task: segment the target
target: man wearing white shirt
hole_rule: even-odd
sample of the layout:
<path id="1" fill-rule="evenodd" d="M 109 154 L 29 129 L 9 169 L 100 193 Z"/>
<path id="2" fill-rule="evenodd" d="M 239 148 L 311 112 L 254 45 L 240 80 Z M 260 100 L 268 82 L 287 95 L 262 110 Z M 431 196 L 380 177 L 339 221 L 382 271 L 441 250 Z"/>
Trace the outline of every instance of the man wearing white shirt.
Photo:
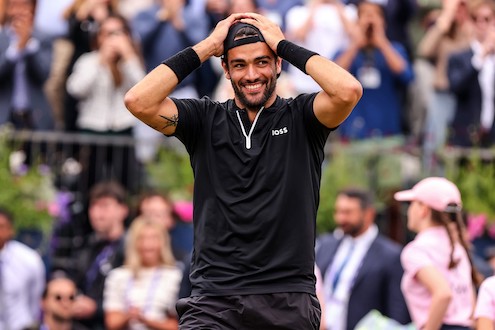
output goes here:
<path id="1" fill-rule="evenodd" d="M 377 310 L 384 315 L 403 324 L 410 322 L 410 317 L 400 287 L 400 283 L 403 271 L 400 262 L 401 247 L 379 233 L 374 221 L 376 213 L 373 204 L 373 200 L 369 192 L 353 188 L 340 191 L 337 197 L 335 208 L 335 222 L 339 228 L 334 233 L 320 238 L 316 254 L 316 260 L 323 276 L 323 280 L 325 304 L 325 321 L 327 330 L 335 330 L 354 329 L 357 323 L 371 310 Z"/>
<path id="2" fill-rule="evenodd" d="M 20 330 L 32 325 L 39 319 L 39 302 L 44 288 L 45 278 L 45 269 L 41 258 L 38 253 L 27 246 L 12 239 L 14 235 L 13 220 L 12 216 L 6 211 L 0 208 L 0 330 Z"/>

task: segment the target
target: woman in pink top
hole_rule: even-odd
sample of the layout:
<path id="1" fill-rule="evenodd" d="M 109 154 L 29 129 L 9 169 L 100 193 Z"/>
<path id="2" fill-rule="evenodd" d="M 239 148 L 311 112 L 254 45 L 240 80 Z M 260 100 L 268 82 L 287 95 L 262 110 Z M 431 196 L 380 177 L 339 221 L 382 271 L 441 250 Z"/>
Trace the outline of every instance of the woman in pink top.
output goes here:
<path id="1" fill-rule="evenodd" d="M 491 276 L 484 280 L 480 287 L 474 315 L 476 322 L 476 330 L 495 330 L 495 276 Z"/>
<path id="2" fill-rule="evenodd" d="M 461 216 L 462 201 L 458 188 L 451 182 L 444 178 L 436 177 L 430 177 L 419 182 L 410 190 L 398 192 L 394 196 L 396 200 L 411 202 L 408 211 L 408 228 L 417 234 L 414 240 L 405 246 L 401 255 L 401 261 L 404 271 L 401 287 L 414 323 L 419 329 L 432 330 L 452 330 L 471 329 L 473 324 L 472 317 L 475 301 L 475 285 L 477 277 L 472 264 L 463 235 L 464 227 Z"/>

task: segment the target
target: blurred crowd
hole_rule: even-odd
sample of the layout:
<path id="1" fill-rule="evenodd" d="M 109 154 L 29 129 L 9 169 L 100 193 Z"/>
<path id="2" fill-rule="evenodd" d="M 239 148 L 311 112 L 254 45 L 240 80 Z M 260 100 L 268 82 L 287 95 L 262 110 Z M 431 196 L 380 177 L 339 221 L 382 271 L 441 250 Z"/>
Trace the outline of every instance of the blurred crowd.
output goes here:
<path id="1" fill-rule="evenodd" d="M 133 203 L 124 187 L 116 181 L 105 181 L 94 184 L 89 193 L 89 201 L 84 219 L 74 219 L 55 228 L 51 237 L 50 250 L 42 257 L 39 252 L 14 239 L 15 220 L 11 213 L 1 207 L 0 215 L 0 329 L 18 330 L 28 329 L 177 329 L 178 323 L 175 307 L 177 299 L 190 295 L 190 286 L 188 276 L 189 263 L 192 251 L 192 204 L 172 201 L 166 194 L 155 191 L 145 192 Z"/>
<path id="2" fill-rule="evenodd" d="M 68 132 L 116 138 L 129 137 L 138 140 L 137 148 L 123 150 L 141 164 L 154 159 L 162 136 L 133 117 L 126 109 L 123 101 L 125 92 L 165 59 L 205 38 L 218 21 L 235 12 L 260 12 L 280 24 L 287 39 L 333 60 L 358 78 L 364 89 L 363 97 L 352 113 L 336 132 L 334 139 L 344 142 L 402 136 L 404 144 L 420 148 L 425 169 L 435 169 L 437 152 L 446 146 L 469 147 L 490 147 L 495 141 L 495 0 L 446 0 L 428 3 L 417 0 L 51 0 L 0 0 L 0 126 L 9 123 L 17 130 Z M 189 294 L 188 271 L 192 242 L 190 205 L 179 205 L 162 193 L 147 191 L 135 205 L 129 202 L 126 182 L 99 182 L 96 173 L 101 165 L 94 149 L 89 156 L 91 185 L 82 219 L 73 219 L 55 230 L 50 255 L 43 262 L 38 253 L 12 240 L 15 220 L 8 212 L 0 209 L 0 329 L 177 329 L 176 300 Z M 364 315 L 373 309 L 406 325 L 411 319 L 400 289 L 400 247 L 378 234 L 368 198 L 359 192 L 344 192 L 335 216 L 341 231 L 320 238 L 316 271 L 323 314 L 322 330 L 331 324 L 338 324 L 340 329 L 353 329 Z M 231 98 L 233 91 L 223 74 L 219 59 L 211 59 L 180 83 L 171 96 L 193 98 L 206 96 L 219 101 Z M 361 258 L 373 247 L 372 264 L 354 262 L 340 287 L 324 278 L 339 278 L 340 271 L 333 261 L 342 264 L 351 245 L 340 239 L 346 235 L 357 237 L 351 230 L 364 225 L 366 234 L 360 240 Z M 277 86 L 279 96 L 290 97 L 319 90 L 314 80 L 285 62 Z M 472 264 L 487 278 L 494 273 L 487 263 L 473 255 Z M 363 280 L 351 272 L 367 268 L 367 281 L 360 289 L 353 281 Z M 358 205 L 359 215 L 354 219 L 349 210 Z M 364 291 L 353 297 L 351 286 Z M 488 306 L 490 297 L 484 290 L 482 296 Z"/>
<path id="3" fill-rule="evenodd" d="M 429 1 L 407 0 L 296 0 L 286 1 L 264 0 L 63 0 L 53 3 L 46 0 L 0 0 L 0 125 L 10 122 L 18 129 L 81 132 L 94 135 L 129 136 L 145 142 L 135 151 L 138 161 L 145 162 L 154 157 L 160 135 L 131 116 L 123 104 L 123 94 L 148 72 L 171 55 L 205 38 L 219 20 L 234 12 L 258 12 L 266 15 L 281 25 L 287 39 L 334 60 L 355 75 L 364 87 L 364 96 L 350 117 L 338 130 L 334 137 L 342 142 L 396 136 L 404 137 L 406 142 L 421 149 L 426 169 L 434 164 L 437 151 L 446 145 L 465 147 L 491 146 L 495 138 L 493 126 L 493 80 L 490 74 L 493 64 L 493 7 L 490 2 L 470 0 Z M 231 86 L 225 79 L 219 62 L 212 58 L 179 85 L 172 96 L 183 97 L 208 97 L 222 101 L 232 96 Z M 284 70 L 279 80 L 279 94 L 286 97 L 317 90 L 315 83 L 308 76 L 284 62 Z M 371 3 L 376 6 L 362 6 L 363 1 Z"/>

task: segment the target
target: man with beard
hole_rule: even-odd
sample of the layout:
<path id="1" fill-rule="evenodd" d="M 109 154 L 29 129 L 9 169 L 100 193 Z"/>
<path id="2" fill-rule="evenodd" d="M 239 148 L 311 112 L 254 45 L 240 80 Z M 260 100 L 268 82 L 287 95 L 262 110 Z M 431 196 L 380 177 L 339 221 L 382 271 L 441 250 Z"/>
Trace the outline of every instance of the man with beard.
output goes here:
<path id="1" fill-rule="evenodd" d="M 379 233 L 374 221 L 376 213 L 373 203 L 373 199 L 370 193 L 361 189 L 349 188 L 339 192 L 335 204 L 335 212 L 334 219 L 338 227 L 335 233 L 320 237 L 316 255 L 316 262 L 321 271 L 323 276 L 325 304 L 325 329 L 339 330 L 354 329 L 357 323 L 371 310 L 376 310 L 385 316 L 393 319 L 403 324 L 410 322 L 408 310 L 400 288 L 400 284 L 403 272 L 400 261 L 401 246 Z"/>
<path id="2" fill-rule="evenodd" d="M 320 307 L 315 294 L 314 248 L 321 168 L 324 157 L 324 146 L 330 132 L 343 122 L 362 95 L 362 88 L 354 77 L 328 59 L 285 40 L 281 28 L 260 14 L 238 12 L 221 21 L 207 38 L 167 59 L 127 93 L 125 101 L 128 108 L 136 117 L 167 136 L 174 135 L 184 144 L 190 156 L 194 175 L 194 246 L 190 276 L 192 287 L 191 296 L 178 301 L 177 308 L 180 318 L 180 329 L 214 328 L 219 329 L 318 329 L 320 321 Z M 231 81 L 235 93 L 234 99 L 221 103 L 208 99 L 180 99 L 168 97 L 179 82 L 212 56 L 221 56 L 225 77 Z M 281 71 L 282 58 L 311 76 L 323 89 L 317 93 L 300 95 L 292 99 L 283 99 L 274 92 L 278 75 Z"/>
<path id="3" fill-rule="evenodd" d="M 41 304 L 41 309 L 43 313 L 43 317 L 41 325 L 35 329 L 44 330 L 85 330 L 86 328 L 72 323 L 74 306 L 74 301 L 76 296 L 77 290 L 75 283 L 70 279 L 63 277 L 59 277 L 50 280 L 47 284 L 43 293 Z"/>

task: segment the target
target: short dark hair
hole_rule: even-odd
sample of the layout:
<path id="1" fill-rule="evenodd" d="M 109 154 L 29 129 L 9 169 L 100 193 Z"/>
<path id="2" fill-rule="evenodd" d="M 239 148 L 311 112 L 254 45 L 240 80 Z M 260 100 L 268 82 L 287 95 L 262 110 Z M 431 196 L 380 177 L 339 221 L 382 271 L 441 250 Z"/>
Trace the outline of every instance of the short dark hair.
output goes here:
<path id="1" fill-rule="evenodd" d="M 358 199 L 360 203 L 360 205 L 363 210 L 369 208 L 374 207 L 374 199 L 370 191 L 366 190 L 362 188 L 353 187 L 349 187 L 341 190 L 338 192 L 337 196 L 342 195 L 346 196 L 350 198 Z"/>
<path id="2" fill-rule="evenodd" d="M 12 225 L 14 224 L 14 219 L 12 213 L 6 209 L 2 207 L 0 207 L 0 217 L 2 217 L 6 218 L 8 222 Z"/>
<path id="3" fill-rule="evenodd" d="M 119 182 L 115 181 L 105 181 L 101 182 L 95 184 L 91 189 L 89 195 L 89 202 L 90 204 L 94 202 L 99 199 L 107 197 L 116 199 L 120 204 L 126 204 L 127 200 L 127 193 L 125 189 Z"/>
<path id="4" fill-rule="evenodd" d="M 55 281 L 60 279 L 64 279 L 72 282 L 76 288 L 77 290 L 76 284 L 73 279 L 72 279 L 64 273 L 62 272 L 56 272 L 50 276 L 46 282 L 42 293 L 42 299 L 46 299 L 48 295 L 49 287 L 50 284 Z"/>

